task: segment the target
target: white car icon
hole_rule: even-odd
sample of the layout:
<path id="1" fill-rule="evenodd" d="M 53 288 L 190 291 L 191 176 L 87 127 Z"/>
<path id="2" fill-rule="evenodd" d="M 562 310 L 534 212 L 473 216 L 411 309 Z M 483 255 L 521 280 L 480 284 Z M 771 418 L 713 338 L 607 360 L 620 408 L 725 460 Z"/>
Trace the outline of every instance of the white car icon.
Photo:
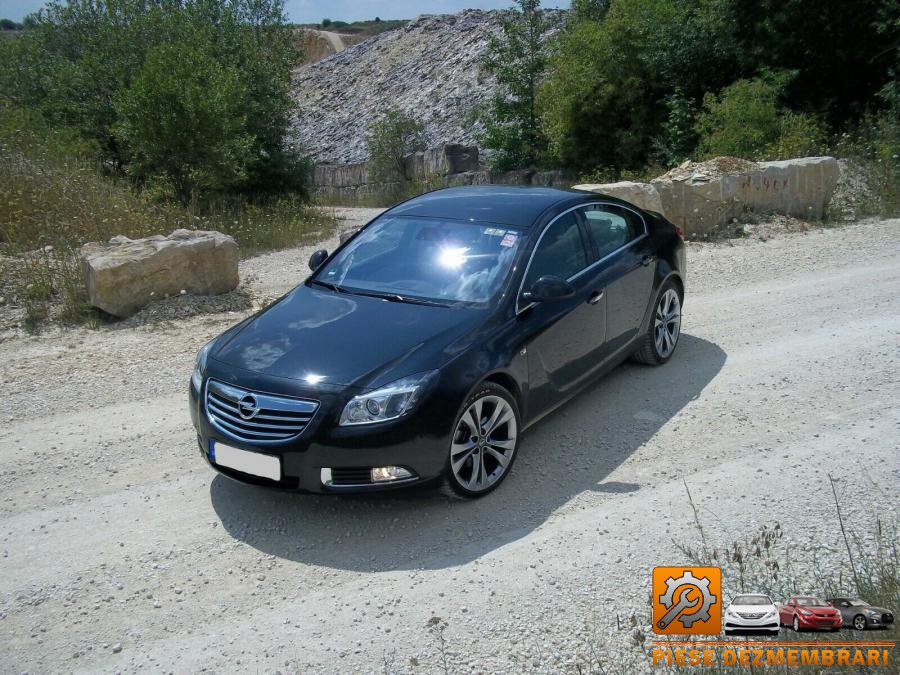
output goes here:
<path id="1" fill-rule="evenodd" d="M 737 633 L 763 633 L 773 635 L 778 635 L 780 631 L 780 625 L 778 609 L 769 596 L 762 594 L 743 594 L 735 596 L 724 613 L 724 629 L 727 636 Z"/>

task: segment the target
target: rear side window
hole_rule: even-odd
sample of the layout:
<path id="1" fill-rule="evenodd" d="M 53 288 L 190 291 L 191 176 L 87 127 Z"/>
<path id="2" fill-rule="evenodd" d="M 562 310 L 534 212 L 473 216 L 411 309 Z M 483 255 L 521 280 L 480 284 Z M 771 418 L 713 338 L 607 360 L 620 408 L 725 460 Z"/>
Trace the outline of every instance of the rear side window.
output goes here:
<path id="1" fill-rule="evenodd" d="M 640 216 L 628 209 L 612 205 L 592 205 L 584 208 L 582 212 L 593 240 L 598 250 L 598 258 L 603 258 L 645 233 L 644 224 Z"/>
<path id="2" fill-rule="evenodd" d="M 584 246 L 579 227 L 574 213 L 570 212 L 562 216 L 547 228 L 537 246 L 524 282 L 524 289 L 529 289 L 538 278 L 547 275 L 554 275 L 568 280 L 588 265 L 588 254 Z"/>

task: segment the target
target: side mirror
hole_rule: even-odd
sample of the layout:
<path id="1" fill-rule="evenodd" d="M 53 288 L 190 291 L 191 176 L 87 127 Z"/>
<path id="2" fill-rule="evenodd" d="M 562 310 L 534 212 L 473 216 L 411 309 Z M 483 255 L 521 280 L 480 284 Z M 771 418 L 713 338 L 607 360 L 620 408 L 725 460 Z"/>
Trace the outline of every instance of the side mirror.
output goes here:
<path id="1" fill-rule="evenodd" d="M 559 277 L 552 275 L 545 275 L 536 280 L 531 288 L 523 293 L 523 299 L 530 302 L 544 302 L 564 299 L 572 297 L 575 293 L 575 289 L 573 285 L 567 281 Z"/>
<path id="2" fill-rule="evenodd" d="M 309 268 L 313 271 L 317 270 L 325 261 L 328 257 L 328 251 L 324 249 L 320 249 L 312 254 L 309 260 Z"/>

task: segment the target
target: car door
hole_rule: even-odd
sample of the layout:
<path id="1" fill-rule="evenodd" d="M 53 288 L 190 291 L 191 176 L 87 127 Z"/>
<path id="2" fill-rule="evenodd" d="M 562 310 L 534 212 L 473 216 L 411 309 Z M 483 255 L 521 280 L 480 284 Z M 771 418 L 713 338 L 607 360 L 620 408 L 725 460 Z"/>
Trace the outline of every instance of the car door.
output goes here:
<path id="1" fill-rule="evenodd" d="M 656 262 L 655 256 L 643 217 L 636 211 L 620 205 L 598 203 L 583 207 L 579 212 L 584 221 L 597 262 L 596 267 L 595 283 L 604 287 L 607 300 L 607 336 L 605 348 L 607 355 L 614 353 L 636 337 L 650 301 Z"/>
<path id="2" fill-rule="evenodd" d="M 794 600 L 791 598 L 786 601 L 782 606 L 780 612 L 780 623 L 783 625 L 789 625 L 793 622 Z"/>
<path id="3" fill-rule="evenodd" d="M 519 297 L 516 319 L 524 324 L 529 376 L 528 416 L 530 420 L 541 416 L 562 401 L 591 371 L 606 337 L 606 298 L 602 289 L 595 286 L 591 277 L 582 273 L 594 262 L 586 233 L 574 211 L 568 211 L 552 221 L 543 231 L 533 251 L 522 282 L 522 291 L 528 290 L 540 276 L 554 275 L 570 281 L 576 289 L 573 297 L 550 302 L 530 303 Z"/>

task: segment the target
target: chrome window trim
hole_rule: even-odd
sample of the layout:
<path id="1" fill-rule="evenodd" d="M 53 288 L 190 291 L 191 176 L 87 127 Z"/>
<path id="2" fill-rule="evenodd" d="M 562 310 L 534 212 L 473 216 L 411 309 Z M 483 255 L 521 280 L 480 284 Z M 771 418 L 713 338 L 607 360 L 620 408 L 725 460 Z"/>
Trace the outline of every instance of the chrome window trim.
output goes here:
<path id="1" fill-rule="evenodd" d="M 521 308 L 519 306 L 524 289 L 524 282 L 527 277 L 535 254 L 547 230 L 560 218 L 576 210 L 593 206 L 611 206 L 621 208 L 632 212 L 639 217 L 644 229 L 644 233 L 631 240 L 624 245 L 595 261 L 567 279 L 569 283 L 624 250 L 648 236 L 649 232 L 646 220 L 640 212 L 633 208 L 620 204 L 603 201 L 593 201 L 574 206 L 559 214 L 550 221 L 543 229 L 531 252 L 517 295 L 516 308 L 516 316 L 537 304 L 533 302 Z"/>

